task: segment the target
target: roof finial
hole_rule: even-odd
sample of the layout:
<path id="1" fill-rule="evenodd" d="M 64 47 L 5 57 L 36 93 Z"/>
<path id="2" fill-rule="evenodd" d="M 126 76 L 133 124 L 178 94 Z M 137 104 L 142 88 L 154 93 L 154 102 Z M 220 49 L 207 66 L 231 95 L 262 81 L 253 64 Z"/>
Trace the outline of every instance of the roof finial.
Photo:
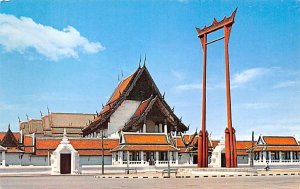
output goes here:
<path id="1" fill-rule="evenodd" d="M 145 55 L 143 67 L 147 66 L 146 65 L 146 53 Z"/>
<path id="2" fill-rule="evenodd" d="M 173 112 L 174 112 L 175 106 L 173 106 L 172 111 Z"/>
<path id="3" fill-rule="evenodd" d="M 102 104 L 102 110 L 104 107 L 103 102 Z"/>
<path id="4" fill-rule="evenodd" d="M 48 106 L 47 105 L 48 116 L 50 114 L 50 110 Z"/>
<path id="5" fill-rule="evenodd" d="M 165 95 L 165 93 L 164 91 L 162 98 L 164 99 Z"/>
<path id="6" fill-rule="evenodd" d="M 21 122 L 20 117 L 18 115 L 18 120 L 20 124 Z"/>
<path id="7" fill-rule="evenodd" d="M 120 82 L 120 77 L 118 73 L 118 82 Z"/>
<path id="8" fill-rule="evenodd" d="M 70 143 L 68 140 L 67 135 L 66 128 L 64 128 L 63 137 L 61 143 L 62 144 L 66 144 Z"/>
<path id="9" fill-rule="evenodd" d="M 27 112 L 26 115 L 27 121 L 29 121 L 29 118 Z"/>
<path id="10" fill-rule="evenodd" d="M 10 124 L 9 122 L 8 129 L 9 131 L 10 129 Z"/>
<path id="11" fill-rule="evenodd" d="M 139 68 L 141 68 L 141 56 L 140 54 L 139 64 Z"/>
<path id="12" fill-rule="evenodd" d="M 40 111 L 41 119 L 43 116 L 43 114 L 41 110 Z"/>

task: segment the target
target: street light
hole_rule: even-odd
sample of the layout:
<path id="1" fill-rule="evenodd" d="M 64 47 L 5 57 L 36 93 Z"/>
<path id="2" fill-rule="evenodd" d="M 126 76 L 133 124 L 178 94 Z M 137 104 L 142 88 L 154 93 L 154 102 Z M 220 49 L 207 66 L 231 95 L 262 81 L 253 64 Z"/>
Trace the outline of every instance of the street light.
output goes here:
<path id="1" fill-rule="evenodd" d="M 104 130 L 102 128 L 101 133 L 101 141 L 102 155 L 102 175 L 104 175 L 104 146 L 103 142 L 104 134 L 103 135 Z"/>
<path id="2" fill-rule="evenodd" d="M 168 178 L 170 178 L 170 151 L 168 149 Z"/>

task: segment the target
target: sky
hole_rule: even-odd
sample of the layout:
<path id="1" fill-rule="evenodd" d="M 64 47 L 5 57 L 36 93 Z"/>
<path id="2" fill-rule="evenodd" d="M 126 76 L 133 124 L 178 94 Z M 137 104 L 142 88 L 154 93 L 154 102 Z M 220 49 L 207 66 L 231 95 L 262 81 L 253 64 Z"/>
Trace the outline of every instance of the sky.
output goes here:
<path id="1" fill-rule="evenodd" d="M 13 131 L 18 131 L 18 115 L 23 122 L 28 114 L 29 118 L 40 118 L 40 111 L 46 115 L 48 106 L 51 112 L 94 113 L 101 110 L 101 104 L 105 104 L 118 83 L 118 77 L 130 75 L 138 68 L 140 57 L 146 57 L 146 65 L 161 92 L 165 92 L 165 99 L 186 125 L 190 125 L 190 134 L 201 127 L 202 50 L 195 28 L 210 25 L 215 17 L 219 21 L 225 16 L 230 16 L 234 9 L 238 7 L 229 42 L 229 48 L 233 126 L 236 130 L 237 140 L 251 139 L 251 132 L 255 131 L 255 135 L 293 135 L 300 139 L 300 1 L 217 1 L 195 0 L 136 1 L 132 0 L 112 1 L 80 0 L 76 1 L 46 0 L 42 1 L 26 0 L 12 0 L 0 3 L 0 130 L 6 131 L 9 122 Z M 226 122 L 224 41 L 219 41 L 208 46 L 207 69 L 207 129 L 213 138 L 219 139 L 224 136 Z M 221 30 L 208 36 L 208 41 L 223 35 Z"/>

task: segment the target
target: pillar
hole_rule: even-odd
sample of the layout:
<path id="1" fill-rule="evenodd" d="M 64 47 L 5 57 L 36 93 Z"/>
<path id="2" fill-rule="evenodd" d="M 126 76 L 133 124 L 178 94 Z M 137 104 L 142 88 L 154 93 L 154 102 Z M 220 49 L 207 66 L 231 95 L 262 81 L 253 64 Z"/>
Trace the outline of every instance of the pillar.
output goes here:
<path id="1" fill-rule="evenodd" d="M 264 151 L 262 153 L 263 159 L 263 163 L 266 163 L 266 153 L 268 152 Z"/>
<path id="2" fill-rule="evenodd" d="M 123 164 L 123 151 L 119 151 L 118 154 L 119 152 L 118 160 L 119 158 L 118 162 L 119 160 L 119 164 Z"/>
<path id="3" fill-rule="evenodd" d="M 229 57 L 228 48 L 229 38 L 232 25 L 230 25 L 224 27 L 224 35 L 225 43 L 224 41 L 225 53 L 225 69 L 226 89 L 226 100 L 227 120 L 227 125 L 228 131 L 227 144 L 226 148 L 229 148 L 229 150 L 226 150 L 226 160 L 226 167 L 237 167 L 236 147 L 236 143 L 235 132 L 234 128 L 232 126 L 232 120 L 231 103 L 231 99 L 230 80 L 229 61 Z M 231 153 L 229 154 L 227 154 L 227 153 Z"/>
<path id="4" fill-rule="evenodd" d="M 165 123 L 164 126 L 164 133 L 167 134 L 167 123 Z"/>
<path id="5" fill-rule="evenodd" d="M 290 155 L 290 162 L 293 162 L 293 152 L 291 150 Z"/>
<path id="6" fill-rule="evenodd" d="M 156 163 L 154 164 L 158 165 L 159 163 L 158 164 L 159 160 L 159 152 L 156 151 L 155 154 L 155 159 L 156 157 L 155 161 Z"/>
<path id="7" fill-rule="evenodd" d="M 159 128 L 158 131 L 159 133 L 163 133 L 162 132 L 163 127 L 161 123 L 159 123 L 158 128 Z"/>
<path id="8" fill-rule="evenodd" d="M 2 151 L 2 166 L 5 166 L 6 165 L 5 158 L 6 160 L 5 155 L 5 151 Z"/>
<path id="9" fill-rule="evenodd" d="M 204 34 L 200 39 L 202 45 L 203 51 L 203 67 L 202 90 L 202 129 L 199 134 L 198 143 L 198 167 L 208 167 L 208 163 L 207 158 L 208 160 L 208 144 L 207 139 L 206 122 L 206 72 L 207 68 L 206 70 L 207 48 L 207 34 Z"/>
<path id="10" fill-rule="evenodd" d="M 144 151 L 141 151 L 141 155 L 140 153 L 141 157 L 141 163 L 143 166 L 144 162 Z"/>
<path id="11" fill-rule="evenodd" d="M 143 133 L 144 133 L 148 132 L 146 130 L 146 123 L 144 123 L 143 126 Z"/>
<path id="12" fill-rule="evenodd" d="M 281 164 L 282 160 L 282 154 L 280 150 L 279 152 L 279 161 Z"/>

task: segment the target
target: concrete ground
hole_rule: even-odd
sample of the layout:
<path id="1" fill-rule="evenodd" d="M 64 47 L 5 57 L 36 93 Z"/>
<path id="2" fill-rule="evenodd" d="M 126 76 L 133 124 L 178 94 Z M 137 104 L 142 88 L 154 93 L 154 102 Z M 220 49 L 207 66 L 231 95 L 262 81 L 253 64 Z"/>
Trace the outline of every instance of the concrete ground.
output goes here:
<path id="1" fill-rule="evenodd" d="M 297 175 L 293 176 L 285 176 L 263 177 L 234 177 L 224 178 L 220 177 L 216 178 L 196 178 L 198 179 L 190 178 L 179 179 L 173 178 L 169 179 L 155 178 L 130 179 L 122 178 L 115 178 L 107 179 L 96 178 L 92 176 L 51 176 L 29 177 L 24 176 L 22 177 L 0 177 L 0 189 L 13 189 L 17 188 L 28 189 L 52 189 L 69 188 L 76 189 L 91 188 L 89 189 L 98 188 L 105 188 L 109 189 L 124 188 L 122 189 L 131 188 L 139 189 L 138 188 L 146 189 L 161 188 L 167 189 L 184 188 L 224 188 L 238 189 L 243 188 L 280 188 L 280 189 L 284 188 L 288 189 L 293 188 L 300 188 L 300 176 Z"/>

